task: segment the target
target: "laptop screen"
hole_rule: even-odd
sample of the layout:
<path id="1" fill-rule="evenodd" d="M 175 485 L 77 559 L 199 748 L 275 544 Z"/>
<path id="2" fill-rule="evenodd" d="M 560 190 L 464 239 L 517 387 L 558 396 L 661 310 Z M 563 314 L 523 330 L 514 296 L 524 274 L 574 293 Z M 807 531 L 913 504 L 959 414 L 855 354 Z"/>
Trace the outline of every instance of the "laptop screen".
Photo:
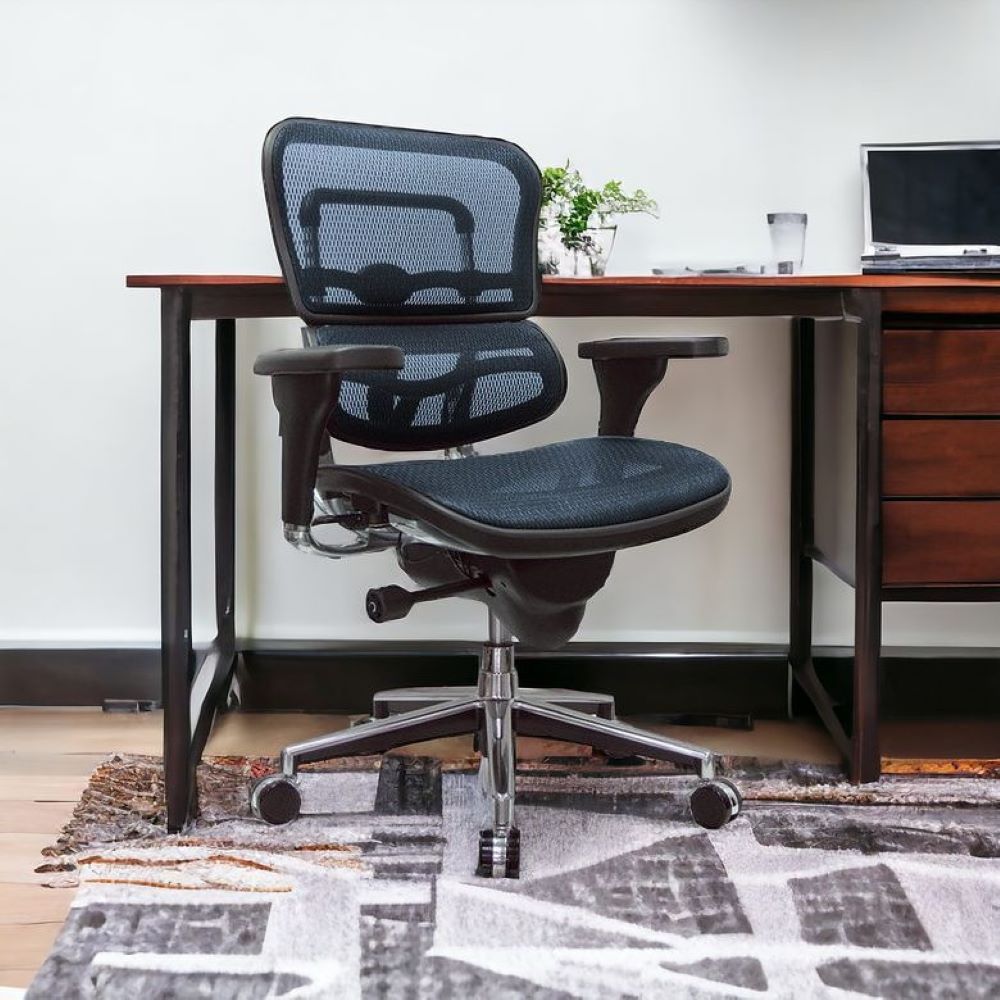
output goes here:
<path id="1" fill-rule="evenodd" d="M 870 222 L 869 241 L 882 244 L 909 245 L 1000 245 L 1000 146 L 984 144 L 946 147 L 869 147 L 866 151 Z"/>

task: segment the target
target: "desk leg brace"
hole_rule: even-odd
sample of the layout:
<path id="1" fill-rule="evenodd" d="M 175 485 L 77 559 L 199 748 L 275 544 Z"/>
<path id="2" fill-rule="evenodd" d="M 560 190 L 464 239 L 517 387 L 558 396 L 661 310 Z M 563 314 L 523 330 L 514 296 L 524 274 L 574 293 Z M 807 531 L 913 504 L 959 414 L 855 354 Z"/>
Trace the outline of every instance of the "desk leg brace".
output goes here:
<path id="1" fill-rule="evenodd" d="M 849 762 L 852 756 L 851 741 L 835 712 L 834 704 L 815 671 L 812 652 L 813 586 L 813 560 L 810 553 L 814 543 L 815 381 L 815 319 L 797 317 L 792 324 L 791 458 L 789 618 L 789 661 L 793 677 L 809 698 L 843 758 Z"/>
<path id="2" fill-rule="evenodd" d="M 236 663 L 235 632 L 235 392 L 235 320 L 219 318 L 216 322 L 214 503 L 216 636 L 197 669 L 190 694 L 192 731 L 189 749 L 189 761 L 192 805 L 196 804 L 197 787 L 196 770 L 218 709 L 224 706 Z"/>
<path id="3" fill-rule="evenodd" d="M 815 672 L 812 655 L 814 488 L 814 349 L 815 321 L 806 318 L 792 321 L 792 438 L 790 560 L 790 629 L 789 660 L 793 676 L 812 702 L 837 747 L 848 762 L 851 780 L 857 783 L 878 780 L 881 770 L 878 735 L 881 628 L 881 361 L 882 317 L 880 292 L 856 289 L 845 298 L 844 318 L 857 326 L 856 492 L 855 501 L 855 631 L 853 680 L 852 729 L 849 737 L 836 714 L 832 700 Z"/>

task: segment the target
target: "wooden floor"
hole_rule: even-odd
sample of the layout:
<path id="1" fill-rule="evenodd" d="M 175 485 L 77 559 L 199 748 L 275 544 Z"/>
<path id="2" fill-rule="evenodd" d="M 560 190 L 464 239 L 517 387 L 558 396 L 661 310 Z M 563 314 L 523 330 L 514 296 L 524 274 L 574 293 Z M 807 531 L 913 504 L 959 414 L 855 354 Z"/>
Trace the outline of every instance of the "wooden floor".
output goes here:
<path id="1" fill-rule="evenodd" d="M 44 888 L 34 870 L 42 861 L 39 852 L 54 841 L 86 785 L 90 772 L 111 752 L 158 754 L 162 753 L 161 714 L 107 715 L 96 709 L 38 709 L 0 708 L 0 987 L 27 986 L 48 951 L 64 919 L 75 890 Z M 760 721 L 752 733 L 687 727 L 649 727 L 724 753 L 740 753 L 824 762 L 837 760 L 826 733 L 810 721 L 784 722 Z M 284 744 L 347 726 L 347 716 L 231 714 L 220 718 L 207 749 L 207 754 L 272 755 Z M 910 757 L 917 746 L 928 756 L 997 756 L 997 723 L 935 726 L 886 725 L 881 732 L 887 751 Z M 466 756 L 470 748 L 468 741 L 443 741 L 432 749 L 440 755 Z M 531 754 L 531 744 L 525 741 L 524 751 Z"/>

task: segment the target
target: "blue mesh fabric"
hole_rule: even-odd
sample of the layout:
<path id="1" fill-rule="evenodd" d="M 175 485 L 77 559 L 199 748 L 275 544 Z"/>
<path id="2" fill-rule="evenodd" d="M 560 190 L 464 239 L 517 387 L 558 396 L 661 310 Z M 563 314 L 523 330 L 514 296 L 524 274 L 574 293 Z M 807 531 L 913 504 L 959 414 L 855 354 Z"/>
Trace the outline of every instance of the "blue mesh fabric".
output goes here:
<path id="1" fill-rule="evenodd" d="M 362 466 L 363 471 L 405 486 L 464 516 L 481 523 L 511 529 L 570 529 L 622 524 L 671 513 L 721 494 L 730 484 L 729 474 L 717 460 L 697 450 L 677 444 L 625 437 L 599 437 L 564 442 L 513 453 L 451 460 L 425 460 Z"/>
<path id="2" fill-rule="evenodd" d="M 537 423 L 558 407 L 567 388 L 562 359 L 547 337 L 533 322 L 512 323 L 455 323 L 444 326 L 326 326 L 312 329 L 317 344 L 390 344 L 402 349 L 407 361 L 401 371 L 352 372 L 343 378 L 337 407 L 330 421 L 330 434 L 343 441 L 394 451 L 426 451 L 479 441 Z"/>
<path id="3" fill-rule="evenodd" d="M 282 253 L 285 275 L 308 313 L 335 316 L 479 315 L 525 316 L 534 309 L 537 290 L 536 233 L 541 180 L 534 162 L 515 145 L 495 139 L 306 119 L 289 119 L 270 130 L 264 154 L 272 228 Z"/>
<path id="4" fill-rule="evenodd" d="M 317 344 L 387 344 L 400 347 L 405 353 L 405 367 L 399 371 L 353 372 L 343 377 L 339 398 L 328 429 L 333 437 L 353 443 L 390 450 L 430 450 L 479 441 L 530 425 L 549 415 L 561 404 L 565 391 L 565 370 L 558 352 L 540 329 L 530 322 L 392 326 L 331 326 L 312 329 Z"/>

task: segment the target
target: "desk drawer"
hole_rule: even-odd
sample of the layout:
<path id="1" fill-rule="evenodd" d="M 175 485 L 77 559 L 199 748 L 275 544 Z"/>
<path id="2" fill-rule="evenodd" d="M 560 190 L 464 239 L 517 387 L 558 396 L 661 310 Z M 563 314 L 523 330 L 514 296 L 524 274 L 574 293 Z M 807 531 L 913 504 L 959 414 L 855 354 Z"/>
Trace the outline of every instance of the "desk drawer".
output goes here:
<path id="1" fill-rule="evenodd" d="M 1000 329 L 887 330 L 884 334 L 883 385 L 883 409 L 886 414 L 1000 414 Z"/>
<path id="2" fill-rule="evenodd" d="M 882 423 L 883 446 L 883 492 L 884 496 L 935 497 L 1000 497 L 1000 419 L 914 419 L 910 420 L 887 420 Z"/>
<path id="3" fill-rule="evenodd" d="M 936 585 L 1000 583 L 1000 500 L 921 501 L 889 500 L 882 503 L 883 527 L 883 583 L 888 586 L 903 585 Z"/>

